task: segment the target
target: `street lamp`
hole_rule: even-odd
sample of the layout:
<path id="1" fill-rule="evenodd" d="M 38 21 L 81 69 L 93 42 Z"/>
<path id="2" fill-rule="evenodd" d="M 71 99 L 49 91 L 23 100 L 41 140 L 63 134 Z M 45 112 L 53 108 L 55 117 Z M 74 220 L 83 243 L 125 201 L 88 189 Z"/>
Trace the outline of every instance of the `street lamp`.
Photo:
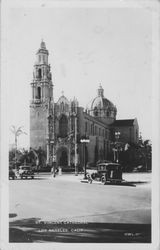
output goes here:
<path id="1" fill-rule="evenodd" d="M 55 142 L 54 141 L 54 124 L 53 109 L 52 98 L 50 97 L 48 101 L 48 112 L 47 116 L 48 120 L 48 130 L 47 147 L 47 164 L 49 164 L 51 166 L 53 162 L 53 150 Z"/>
<path id="2" fill-rule="evenodd" d="M 118 164 L 119 160 L 119 150 L 118 141 L 120 137 L 120 133 L 121 134 L 118 130 L 116 133 L 115 131 L 115 137 L 117 142 L 116 143 L 117 150 L 114 151 L 117 151 L 117 159 L 116 161 Z"/>
<path id="3" fill-rule="evenodd" d="M 49 114 L 48 119 L 48 133 L 47 148 L 47 164 L 52 165 L 52 156 L 53 158 L 52 149 L 53 144 L 52 139 L 52 129 L 53 131 L 52 122 L 52 115 Z"/>
<path id="4" fill-rule="evenodd" d="M 74 123 L 74 159 L 75 171 L 75 175 L 78 175 L 78 160 L 77 145 L 77 127 L 78 111 L 78 102 L 74 96 L 73 102 L 72 100 L 71 105 L 71 116 L 73 117 Z"/>
<path id="5" fill-rule="evenodd" d="M 86 161 L 85 156 L 86 152 L 85 148 L 86 150 L 86 143 L 89 143 L 90 142 L 89 137 L 85 136 L 83 136 L 80 141 L 83 145 L 83 149 L 84 159 L 84 179 L 87 179 L 86 174 Z"/>
<path id="6" fill-rule="evenodd" d="M 75 113 L 75 175 L 78 175 L 78 171 L 77 166 L 78 159 L 76 158 L 78 158 L 77 153 L 77 117 Z"/>
<path id="7" fill-rule="evenodd" d="M 74 112 L 73 111 L 72 116 L 74 119 L 74 158 L 75 172 L 76 177 L 78 174 L 78 169 L 77 165 L 78 161 L 77 148 L 77 114 L 78 113 Z"/>

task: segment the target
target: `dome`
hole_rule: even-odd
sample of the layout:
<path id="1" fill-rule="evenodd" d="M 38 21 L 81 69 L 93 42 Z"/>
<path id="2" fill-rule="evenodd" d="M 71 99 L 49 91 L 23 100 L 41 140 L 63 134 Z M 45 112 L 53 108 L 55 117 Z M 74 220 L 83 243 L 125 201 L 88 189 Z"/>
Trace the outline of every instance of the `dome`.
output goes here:
<path id="1" fill-rule="evenodd" d="M 101 97 L 97 96 L 99 97 L 94 98 L 92 102 L 91 109 L 92 110 L 94 110 L 95 107 L 99 109 L 104 109 L 108 108 L 106 109 L 110 108 L 113 109 L 111 108 L 115 109 L 115 107 L 112 102 L 107 99 L 108 98 Z"/>
<path id="2" fill-rule="evenodd" d="M 98 93 L 97 97 L 92 100 L 90 111 L 91 111 L 91 115 L 98 117 L 104 118 L 106 117 L 111 118 L 115 118 L 116 116 L 117 111 L 116 107 L 111 101 L 104 97 L 104 90 L 101 85 L 100 85 L 97 92 L 99 92 Z"/>

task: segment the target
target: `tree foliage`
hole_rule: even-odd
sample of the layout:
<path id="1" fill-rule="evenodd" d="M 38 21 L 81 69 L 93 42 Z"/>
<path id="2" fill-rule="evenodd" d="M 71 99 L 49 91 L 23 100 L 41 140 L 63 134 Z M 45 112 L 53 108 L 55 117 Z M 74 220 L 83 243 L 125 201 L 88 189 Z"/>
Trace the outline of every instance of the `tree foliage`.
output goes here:
<path id="1" fill-rule="evenodd" d="M 141 170 L 143 171 L 147 171 L 152 169 L 151 163 L 152 159 L 152 146 L 149 140 L 145 140 L 145 141 L 142 142 L 142 141 L 136 144 L 130 144 L 130 145 L 126 151 L 121 151 L 119 155 L 120 162 L 121 162 L 124 167 L 125 170 L 128 171 L 133 171 L 134 168 L 139 167 L 139 169 L 141 165 Z"/>
<path id="2" fill-rule="evenodd" d="M 21 165 L 28 164 L 32 166 L 43 167 L 46 165 L 46 155 L 45 151 L 41 149 L 41 147 L 40 146 L 37 150 L 35 149 L 30 148 L 29 150 L 23 149 L 22 151 L 18 150 L 17 151 L 16 157 L 18 162 L 18 165 Z M 11 163 L 15 162 L 15 150 L 13 149 L 9 151 L 9 162 Z"/>

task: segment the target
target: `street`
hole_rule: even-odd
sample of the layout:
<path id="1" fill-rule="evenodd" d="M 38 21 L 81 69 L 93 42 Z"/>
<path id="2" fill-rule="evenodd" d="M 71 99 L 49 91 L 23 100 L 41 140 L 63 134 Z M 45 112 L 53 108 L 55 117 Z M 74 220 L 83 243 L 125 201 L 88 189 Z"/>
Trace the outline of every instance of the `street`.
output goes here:
<path id="1" fill-rule="evenodd" d="M 108 224 L 110 229 L 116 226 L 116 230 L 120 230 L 121 232 L 120 236 L 117 236 L 117 241 L 136 242 L 136 235 L 138 241 L 147 242 L 150 238 L 151 210 L 151 189 L 150 187 L 151 173 L 134 173 L 132 174 L 124 174 L 124 179 L 131 181 L 135 181 L 136 186 L 120 186 L 104 185 L 95 181 L 91 184 L 81 182 L 83 175 L 76 176 L 67 174 L 54 178 L 47 174 L 40 174 L 36 175 L 34 180 L 10 180 L 10 204 L 10 240 L 15 241 L 16 237 L 15 230 L 22 230 L 28 224 L 35 229 L 35 225 L 42 225 L 41 222 L 48 226 L 56 222 L 56 225 L 63 225 L 60 223 L 68 223 L 72 224 L 72 227 L 78 226 L 76 230 L 80 230 L 79 225 L 81 225 L 81 230 L 85 232 L 84 229 L 90 231 L 90 225 L 92 228 L 105 225 L 104 232 L 100 234 L 101 242 L 112 242 L 113 234 L 107 239 L 105 230 L 108 230 Z M 57 237 L 61 234 L 56 231 L 56 238 L 53 240 L 53 231 L 50 241 L 78 242 L 81 238 L 71 239 L 65 239 L 61 236 L 61 240 Z M 89 237 L 85 242 L 91 242 L 95 240 L 95 237 Z M 82 231 L 76 232 L 76 238 L 80 233 L 84 236 Z M 43 226 L 43 230 L 40 232 L 42 236 L 46 229 Z M 45 241 L 44 237 L 39 237 L 39 240 Z M 149 228 L 147 232 L 142 232 L 145 228 Z M 38 241 L 31 236 L 32 241 Z M 122 237 L 122 231 L 126 238 Z M 100 242 L 97 236 L 97 241 L 95 242 Z M 123 228 L 126 224 L 127 228 Z M 134 226 L 136 226 L 133 233 L 133 231 Z M 23 235 L 23 239 L 25 243 L 25 239 Z M 63 231 L 63 236 L 66 235 Z M 86 228 L 88 224 L 89 229 Z M 53 224 L 51 228 L 53 229 Z M 97 230 L 95 233 L 97 235 Z"/>

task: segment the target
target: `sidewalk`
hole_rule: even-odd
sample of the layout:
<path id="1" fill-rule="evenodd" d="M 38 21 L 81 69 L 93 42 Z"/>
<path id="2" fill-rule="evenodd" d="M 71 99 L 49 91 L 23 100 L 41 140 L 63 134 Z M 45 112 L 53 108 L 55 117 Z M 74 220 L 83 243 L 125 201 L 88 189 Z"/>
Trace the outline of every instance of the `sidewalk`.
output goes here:
<path id="1" fill-rule="evenodd" d="M 61 175 L 57 174 L 54 179 L 53 175 L 49 172 L 39 172 L 41 173 L 36 173 L 35 176 L 35 178 L 51 179 L 58 180 L 62 180 L 64 181 L 65 180 L 67 181 L 80 182 L 82 179 L 83 181 L 84 175 L 83 173 L 79 173 L 76 177 L 75 173 L 62 173 Z"/>
<path id="2" fill-rule="evenodd" d="M 56 180 L 61 181 L 77 182 L 81 182 L 83 180 L 85 183 L 84 177 L 84 173 L 79 173 L 76 177 L 75 173 L 62 173 L 61 175 L 57 174 L 55 178 L 54 178 L 50 172 L 43 172 L 35 174 L 35 178 L 43 179 L 47 179 L 52 180 L 52 179 L 56 181 Z M 123 179 L 130 182 L 151 182 L 151 173 L 124 173 L 123 175 Z M 96 181 L 95 183 L 97 183 Z"/>
<path id="3" fill-rule="evenodd" d="M 64 181 L 65 179 L 65 181 L 76 182 L 81 182 L 79 181 L 83 180 L 84 176 L 84 174 L 80 174 L 76 176 L 75 174 L 67 174 L 63 173 L 62 175 L 58 175 L 58 173 L 54 179 L 54 177 L 50 175 L 49 178 L 50 179 L 52 179 L 60 181 L 60 180 Z"/>

